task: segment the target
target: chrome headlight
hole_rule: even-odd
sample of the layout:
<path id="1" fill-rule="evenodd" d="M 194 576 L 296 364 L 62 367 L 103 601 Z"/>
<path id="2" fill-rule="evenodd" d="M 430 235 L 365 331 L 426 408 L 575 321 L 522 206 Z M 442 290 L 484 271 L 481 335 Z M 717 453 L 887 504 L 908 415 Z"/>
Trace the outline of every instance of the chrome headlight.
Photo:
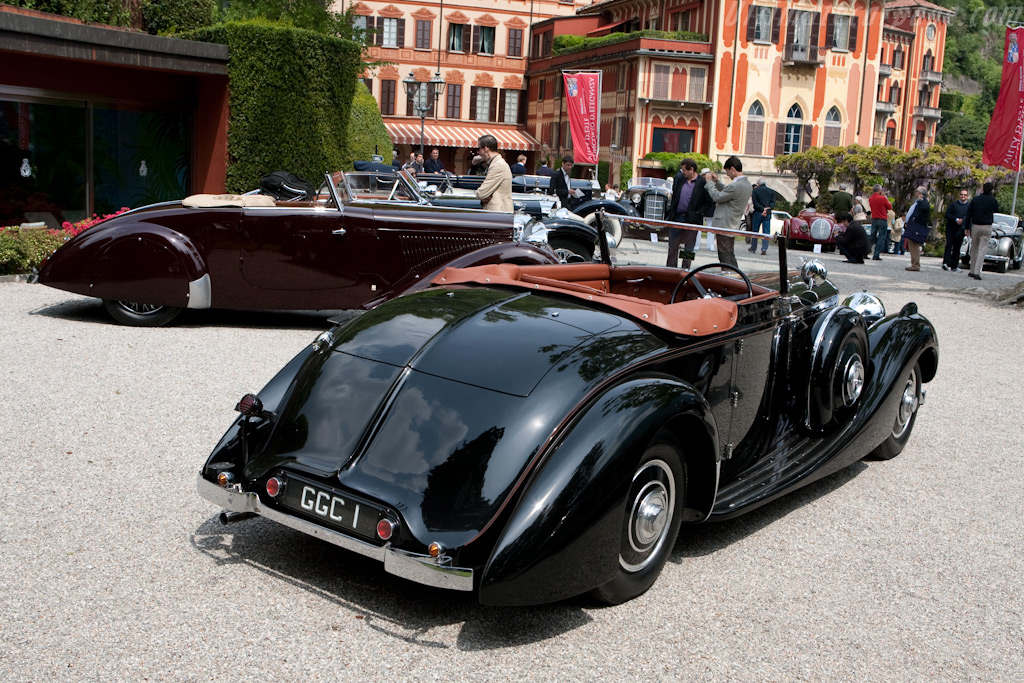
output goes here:
<path id="1" fill-rule="evenodd" d="M 541 221 L 534 219 L 528 222 L 523 229 L 522 236 L 522 240 L 532 244 L 543 245 L 547 244 L 548 240 L 548 230 Z"/>
<path id="2" fill-rule="evenodd" d="M 860 313 L 865 322 L 869 326 L 885 316 L 885 308 L 881 300 L 876 296 L 864 290 L 852 294 L 845 299 L 842 305 L 846 306 Z"/>
<path id="3" fill-rule="evenodd" d="M 516 241 L 520 241 L 525 239 L 525 229 L 531 221 L 531 217 L 522 210 L 521 207 L 517 207 L 517 209 L 513 215 L 514 231 L 513 239 Z"/>
<path id="4" fill-rule="evenodd" d="M 642 193 L 633 193 L 630 197 L 630 201 L 634 204 L 640 205 L 642 198 Z"/>
<path id="5" fill-rule="evenodd" d="M 571 217 L 571 212 L 566 208 L 562 207 L 553 211 L 551 214 L 552 217 L 565 219 Z"/>

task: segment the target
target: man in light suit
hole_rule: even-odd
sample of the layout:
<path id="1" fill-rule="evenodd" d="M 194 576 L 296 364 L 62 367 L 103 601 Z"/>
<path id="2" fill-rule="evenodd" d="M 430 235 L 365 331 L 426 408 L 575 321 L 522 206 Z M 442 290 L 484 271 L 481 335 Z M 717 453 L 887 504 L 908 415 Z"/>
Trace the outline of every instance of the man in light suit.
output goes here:
<path id="1" fill-rule="evenodd" d="M 494 135 L 484 135 L 478 139 L 478 152 L 483 159 L 487 169 L 484 181 L 476 191 L 476 196 L 481 200 L 483 209 L 510 213 L 515 212 L 512 197 L 512 176 L 509 165 L 498 152 L 498 143 Z"/>
<path id="2" fill-rule="evenodd" d="M 706 189 L 711 198 L 716 204 L 715 212 L 712 221 L 712 226 L 740 230 L 745 211 L 752 194 L 752 187 L 749 181 L 742 173 L 742 162 L 735 156 L 731 156 L 725 161 L 723 168 L 732 182 L 727 186 L 712 173 L 706 174 Z M 734 236 L 720 235 L 716 236 L 719 262 L 738 267 L 734 251 Z"/>

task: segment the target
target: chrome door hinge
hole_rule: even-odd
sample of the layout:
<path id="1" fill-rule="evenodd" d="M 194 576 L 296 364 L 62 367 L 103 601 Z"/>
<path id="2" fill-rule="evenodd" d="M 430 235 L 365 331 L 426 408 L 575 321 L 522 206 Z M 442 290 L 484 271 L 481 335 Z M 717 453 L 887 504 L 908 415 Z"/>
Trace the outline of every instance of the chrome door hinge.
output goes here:
<path id="1" fill-rule="evenodd" d="M 734 408 L 738 406 L 739 392 L 735 391 L 730 394 L 730 405 Z"/>
<path id="2" fill-rule="evenodd" d="M 724 457 L 725 460 L 731 459 L 734 449 L 734 445 L 730 443 L 726 445 Z"/>

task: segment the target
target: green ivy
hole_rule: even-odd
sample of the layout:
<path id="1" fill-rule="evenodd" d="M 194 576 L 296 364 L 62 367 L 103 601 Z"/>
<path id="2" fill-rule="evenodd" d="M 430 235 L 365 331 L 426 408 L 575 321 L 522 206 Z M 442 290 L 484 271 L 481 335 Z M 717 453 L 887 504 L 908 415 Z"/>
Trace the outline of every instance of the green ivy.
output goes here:
<path id="1" fill-rule="evenodd" d="M 212 24 L 215 18 L 216 7 L 214 0 L 146 0 L 142 6 L 143 26 L 146 31 L 152 34 L 166 35 L 203 28 Z"/>
<path id="2" fill-rule="evenodd" d="M 555 36 L 552 46 L 552 53 L 557 56 L 600 47 L 639 38 L 651 38 L 698 42 L 708 42 L 708 36 L 704 34 L 685 31 L 672 31 L 642 30 L 629 33 L 614 33 L 603 36 L 590 38 L 573 35 L 563 35 Z"/>
<path id="3" fill-rule="evenodd" d="M 181 37 L 227 45 L 230 53 L 228 73 L 230 83 L 227 188 L 228 192 L 244 192 L 254 189 L 263 175 L 278 170 L 289 171 L 317 185 L 325 172 L 332 172 L 350 164 L 353 158 L 349 138 L 350 114 L 355 93 L 356 74 L 362 67 L 360 45 L 352 41 L 260 20 L 223 24 L 191 32 Z"/>
<path id="4" fill-rule="evenodd" d="M 629 182 L 632 177 L 632 166 L 631 162 L 624 162 L 620 168 L 620 189 L 624 189 L 628 187 Z"/>
<path id="5" fill-rule="evenodd" d="M 680 153 L 652 152 L 645 155 L 644 159 L 649 160 L 655 160 L 660 162 L 668 177 L 674 176 L 678 171 L 682 160 L 686 158 L 692 159 L 697 165 L 698 171 L 704 168 L 708 168 L 716 172 L 721 170 L 722 166 L 720 162 L 713 160 L 706 155 L 698 153 Z"/>
<path id="6" fill-rule="evenodd" d="M 91 22 L 126 27 L 131 25 L 131 4 L 125 0 L 4 0 L 5 4 L 78 19 L 84 22 Z"/>

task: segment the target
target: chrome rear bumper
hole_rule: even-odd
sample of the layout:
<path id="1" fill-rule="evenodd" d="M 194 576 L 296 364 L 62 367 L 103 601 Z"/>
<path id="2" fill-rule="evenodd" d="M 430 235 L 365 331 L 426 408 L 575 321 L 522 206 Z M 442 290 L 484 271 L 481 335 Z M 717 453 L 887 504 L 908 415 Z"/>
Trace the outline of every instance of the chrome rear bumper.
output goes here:
<path id="1" fill-rule="evenodd" d="M 223 488 L 205 479 L 200 472 L 196 479 L 197 491 L 201 497 L 231 512 L 255 514 L 364 556 L 383 562 L 385 571 L 417 583 L 450 590 L 473 591 L 473 569 L 448 566 L 429 556 L 391 548 L 389 544 L 377 546 L 262 505 L 257 494 Z"/>

